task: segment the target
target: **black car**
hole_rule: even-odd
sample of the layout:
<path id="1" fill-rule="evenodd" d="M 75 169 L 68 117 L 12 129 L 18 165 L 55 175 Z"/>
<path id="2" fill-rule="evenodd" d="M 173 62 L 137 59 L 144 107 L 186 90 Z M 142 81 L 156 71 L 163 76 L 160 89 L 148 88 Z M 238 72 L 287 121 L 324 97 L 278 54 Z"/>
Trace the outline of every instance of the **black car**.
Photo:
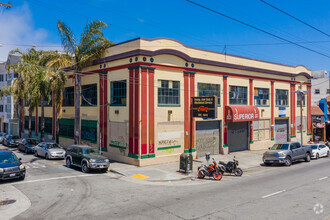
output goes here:
<path id="1" fill-rule="evenodd" d="M 17 147 L 18 145 L 18 141 L 20 141 L 20 140 L 19 136 L 13 135 L 8 135 L 4 138 L 3 143 L 4 145 L 10 147 Z"/>
<path id="2" fill-rule="evenodd" d="M 0 180 L 15 179 L 19 179 L 24 180 L 26 171 L 25 166 L 21 163 L 21 159 L 20 158 L 18 159 L 16 155 L 13 152 L 9 151 L 2 151 L 4 150 L 0 151 Z"/>
<path id="3" fill-rule="evenodd" d="M 106 172 L 107 171 L 110 164 L 108 159 L 104 156 L 100 155 L 99 150 L 86 145 L 72 145 L 67 148 L 65 157 L 66 161 L 66 166 L 69 167 L 74 166 L 81 167 L 82 172 L 86 173 L 90 171 L 91 170 L 101 170 Z"/>
<path id="4" fill-rule="evenodd" d="M 19 150 L 24 152 L 27 153 L 34 153 L 35 149 L 35 146 L 39 144 L 40 143 L 37 139 L 33 138 L 26 138 L 22 139 L 22 141 L 19 141 L 18 144 L 18 148 Z"/>

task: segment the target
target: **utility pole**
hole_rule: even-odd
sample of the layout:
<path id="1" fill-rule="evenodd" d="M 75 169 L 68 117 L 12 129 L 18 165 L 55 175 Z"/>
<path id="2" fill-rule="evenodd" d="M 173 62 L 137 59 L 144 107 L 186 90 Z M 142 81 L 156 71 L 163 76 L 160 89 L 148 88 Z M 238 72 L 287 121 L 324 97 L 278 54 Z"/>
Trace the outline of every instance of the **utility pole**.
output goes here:
<path id="1" fill-rule="evenodd" d="M 10 0 L 8 3 L 9 4 L 3 3 L 0 2 L 0 8 L 2 6 L 6 8 L 7 9 L 8 9 L 12 7 Z"/>
<path id="2" fill-rule="evenodd" d="M 302 120 L 303 118 L 302 113 L 303 111 L 302 106 L 303 102 L 302 101 L 304 94 L 306 94 L 310 91 L 304 91 L 302 90 L 302 86 L 303 82 L 300 82 L 300 89 L 296 91 L 294 91 L 295 94 L 296 92 L 300 100 L 300 125 L 301 141 L 301 145 L 303 145 L 303 125 Z"/>

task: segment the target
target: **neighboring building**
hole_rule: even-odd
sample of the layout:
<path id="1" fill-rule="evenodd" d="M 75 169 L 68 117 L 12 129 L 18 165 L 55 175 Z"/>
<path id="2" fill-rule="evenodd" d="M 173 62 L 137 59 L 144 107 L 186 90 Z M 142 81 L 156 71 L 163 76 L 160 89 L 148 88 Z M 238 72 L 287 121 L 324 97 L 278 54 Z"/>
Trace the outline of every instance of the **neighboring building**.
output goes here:
<path id="1" fill-rule="evenodd" d="M 7 97 L 2 97 L 0 100 L 0 131 L 2 132 L 6 132 L 7 130 L 7 126 L 5 126 L 4 121 L 6 117 L 6 113 Z M 6 86 L 7 86 L 7 82 L 5 79 L 6 73 L 7 75 L 6 66 L 6 62 L 2 62 L 4 63 L 0 63 L 0 89 Z"/>
<path id="2" fill-rule="evenodd" d="M 311 90 L 311 71 L 303 66 L 290 66 L 220 53 L 186 46 L 176 40 L 165 38 L 148 39 L 138 38 L 109 47 L 102 58 L 95 60 L 83 70 L 82 82 L 81 117 L 81 134 L 82 142 L 99 147 L 112 159 L 141 166 L 179 160 L 179 155 L 184 152 L 202 156 L 207 152 L 214 154 L 222 154 L 242 150 L 257 150 L 266 149 L 275 143 L 301 140 L 298 132 L 300 117 L 299 101 L 293 91 L 298 90 L 301 81 L 303 90 Z M 63 98 L 63 113 L 60 122 L 60 145 L 67 146 L 74 143 L 74 80 L 68 79 Z M 215 119 L 195 118 L 191 117 L 191 96 L 218 96 L 217 116 Z M 303 100 L 303 134 L 305 143 L 311 136 L 311 92 Z M 45 107 L 45 126 L 49 135 L 54 137 L 54 107 Z M 35 131 L 40 131 L 38 122 L 40 111 L 40 107 L 33 113 Z M 71 72 L 68 78 L 72 78 Z"/>
<path id="3" fill-rule="evenodd" d="M 312 91 L 312 106 L 317 106 L 320 99 L 327 97 L 329 94 L 330 96 L 330 78 L 329 78 L 326 70 L 321 70 L 319 71 L 312 71 L 312 76 L 313 78 L 311 79 Z"/>

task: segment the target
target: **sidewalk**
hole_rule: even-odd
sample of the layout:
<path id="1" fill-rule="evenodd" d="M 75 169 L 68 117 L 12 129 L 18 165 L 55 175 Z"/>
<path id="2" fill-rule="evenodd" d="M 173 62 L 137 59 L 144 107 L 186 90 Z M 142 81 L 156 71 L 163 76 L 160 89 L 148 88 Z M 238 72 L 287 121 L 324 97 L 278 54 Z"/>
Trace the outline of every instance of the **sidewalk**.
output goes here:
<path id="1" fill-rule="evenodd" d="M 112 162 L 110 165 L 110 172 L 118 173 L 124 176 L 154 182 L 177 181 L 182 180 L 189 179 L 197 176 L 197 169 L 202 163 L 206 163 L 205 157 L 201 157 L 193 161 L 193 172 L 188 175 L 183 173 L 179 172 L 179 162 L 174 162 L 163 164 L 154 165 L 143 167 L 137 167 L 133 165 L 126 164 L 118 162 Z M 239 167 L 244 171 L 251 168 L 260 166 L 262 163 L 262 156 L 265 151 L 246 151 L 236 152 L 226 155 L 211 155 L 210 163 L 213 157 L 217 162 L 220 160 L 226 162 L 231 161 L 235 157 L 239 162 Z"/>

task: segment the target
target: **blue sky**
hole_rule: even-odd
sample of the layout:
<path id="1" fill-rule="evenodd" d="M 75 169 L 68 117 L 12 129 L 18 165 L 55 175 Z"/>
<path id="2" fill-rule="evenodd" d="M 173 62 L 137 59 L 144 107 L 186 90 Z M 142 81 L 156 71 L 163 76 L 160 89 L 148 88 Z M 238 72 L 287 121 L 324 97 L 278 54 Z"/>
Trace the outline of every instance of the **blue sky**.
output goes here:
<path id="1" fill-rule="evenodd" d="M 61 44 L 56 26 L 57 20 L 61 20 L 71 26 L 75 34 L 79 36 L 85 24 L 90 21 L 98 19 L 105 22 L 110 26 L 105 31 L 105 35 L 112 41 L 117 43 L 137 37 L 153 38 L 158 37 L 168 37 L 176 39 L 187 45 L 207 49 L 243 56 L 291 65 L 303 65 L 312 70 L 330 70 L 330 59 L 282 41 L 195 6 L 183 0 L 160 0 L 156 1 L 148 0 L 141 1 L 115 0 L 59 0 L 55 1 L 43 0 L 11 0 L 13 6 L 10 10 L 0 9 L 0 45 L 0 61 L 4 61 L 9 50 L 16 48 L 26 49 L 28 45 L 36 44 L 40 49 L 55 49 Z M 294 42 L 310 42 L 301 44 L 312 49 L 330 56 L 330 38 L 286 16 L 257 0 L 233 0 L 229 1 L 221 0 L 194 0 L 196 2 L 275 34 Z M 326 0 L 317 0 L 313 1 L 301 0 L 280 1 L 266 0 L 276 6 L 325 32 L 330 34 L 330 2 Z M 0 0 L 5 3 L 8 0 Z"/>

